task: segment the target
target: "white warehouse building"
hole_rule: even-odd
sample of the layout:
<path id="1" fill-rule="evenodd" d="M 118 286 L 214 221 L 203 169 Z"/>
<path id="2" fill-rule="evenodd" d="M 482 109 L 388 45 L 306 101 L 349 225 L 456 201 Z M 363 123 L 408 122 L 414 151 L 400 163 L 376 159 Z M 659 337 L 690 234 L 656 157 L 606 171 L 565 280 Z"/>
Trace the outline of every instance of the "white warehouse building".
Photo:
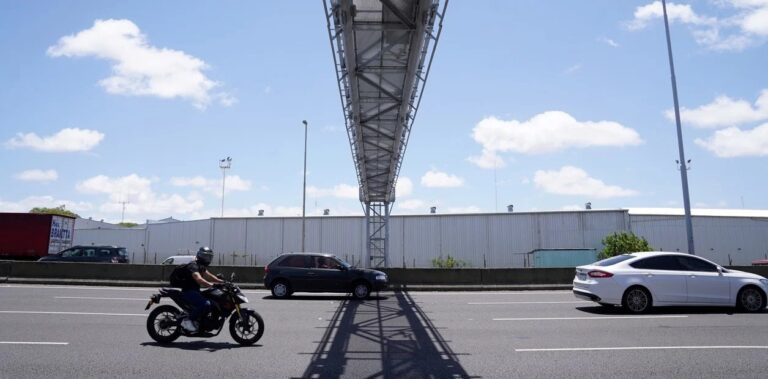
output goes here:
<path id="1" fill-rule="evenodd" d="M 602 238 L 614 232 L 629 231 L 646 238 L 656 250 L 687 252 L 684 219 L 682 215 L 663 214 L 659 212 L 620 209 L 573 211 L 473 214 L 436 214 L 405 216 L 389 216 L 389 265 L 393 267 L 432 267 L 432 259 L 450 256 L 467 263 L 469 267 L 490 268 L 524 267 L 528 264 L 527 254 L 538 249 L 602 249 Z M 262 266 L 281 253 L 301 250 L 301 217 L 252 217 L 248 218 L 214 218 L 203 220 L 160 223 L 133 229 L 77 228 L 73 242 L 78 245 L 105 244 L 127 247 L 133 263 L 158 263 L 172 255 L 193 254 L 201 246 L 209 246 L 217 252 L 217 264 Z M 754 260 L 768 257 L 768 211 L 739 211 L 730 216 L 723 212 L 694 212 L 693 223 L 696 254 L 724 265 L 748 265 Z M 363 265 L 365 254 L 365 218 L 361 216 L 319 216 L 306 218 L 306 251 L 332 253 L 358 265 Z"/>

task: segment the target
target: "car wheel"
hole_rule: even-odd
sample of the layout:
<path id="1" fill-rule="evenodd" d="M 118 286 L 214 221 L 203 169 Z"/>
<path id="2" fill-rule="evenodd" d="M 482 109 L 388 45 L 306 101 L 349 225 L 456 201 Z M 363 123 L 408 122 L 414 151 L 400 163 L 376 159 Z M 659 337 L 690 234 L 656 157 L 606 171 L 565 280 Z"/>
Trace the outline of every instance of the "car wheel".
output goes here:
<path id="1" fill-rule="evenodd" d="M 758 289 L 755 287 L 749 286 L 741 289 L 738 294 L 737 299 L 737 306 L 740 310 L 751 313 L 758 312 L 766 307 L 766 296 Z"/>
<path id="2" fill-rule="evenodd" d="M 356 282 L 353 286 L 352 294 L 355 299 L 362 300 L 367 298 L 370 294 L 371 289 L 369 284 L 365 282 Z"/>
<path id="3" fill-rule="evenodd" d="M 631 313 L 644 313 L 650 310 L 652 303 L 652 299 L 648 290 L 642 287 L 630 287 L 624 294 L 622 302 L 622 306 Z"/>
<path id="4" fill-rule="evenodd" d="M 285 280 L 279 280 L 272 284 L 271 292 L 273 297 L 281 299 L 290 296 L 291 292 L 289 285 Z"/>

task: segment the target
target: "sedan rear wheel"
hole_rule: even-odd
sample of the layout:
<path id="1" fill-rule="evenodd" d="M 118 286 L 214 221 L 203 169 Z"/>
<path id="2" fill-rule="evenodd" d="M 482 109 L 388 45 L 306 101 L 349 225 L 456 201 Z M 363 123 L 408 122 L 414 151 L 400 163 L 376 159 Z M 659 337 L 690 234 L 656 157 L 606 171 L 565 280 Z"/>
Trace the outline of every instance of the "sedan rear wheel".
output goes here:
<path id="1" fill-rule="evenodd" d="M 641 287 L 632 287 L 625 292 L 622 303 L 623 307 L 632 313 L 644 313 L 651 309 L 651 297 L 649 292 L 645 289 Z"/>
<path id="2" fill-rule="evenodd" d="M 766 300 L 765 296 L 761 291 L 754 287 L 745 287 L 739 291 L 737 300 L 737 304 L 738 308 L 746 312 L 752 313 L 761 311 L 766 305 Z"/>

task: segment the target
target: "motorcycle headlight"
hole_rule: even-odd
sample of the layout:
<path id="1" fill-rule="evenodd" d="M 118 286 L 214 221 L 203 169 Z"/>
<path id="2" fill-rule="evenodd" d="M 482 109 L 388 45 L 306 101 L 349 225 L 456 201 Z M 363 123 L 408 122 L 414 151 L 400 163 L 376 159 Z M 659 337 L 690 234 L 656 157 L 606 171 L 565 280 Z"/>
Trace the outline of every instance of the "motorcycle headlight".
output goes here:
<path id="1" fill-rule="evenodd" d="M 375 279 L 381 281 L 385 281 L 387 280 L 387 276 L 383 274 L 380 274 L 376 275 Z"/>

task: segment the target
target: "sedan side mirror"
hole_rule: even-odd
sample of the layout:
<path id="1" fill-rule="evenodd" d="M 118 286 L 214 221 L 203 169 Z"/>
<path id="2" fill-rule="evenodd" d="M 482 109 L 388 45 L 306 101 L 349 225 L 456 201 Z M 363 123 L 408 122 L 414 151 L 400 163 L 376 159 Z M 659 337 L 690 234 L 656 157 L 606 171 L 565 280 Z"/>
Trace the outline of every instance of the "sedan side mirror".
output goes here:
<path id="1" fill-rule="evenodd" d="M 337 268 L 341 271 L 346 271 L 348 270 L 346 266 L 342 265 L 338 265 Z"/>

